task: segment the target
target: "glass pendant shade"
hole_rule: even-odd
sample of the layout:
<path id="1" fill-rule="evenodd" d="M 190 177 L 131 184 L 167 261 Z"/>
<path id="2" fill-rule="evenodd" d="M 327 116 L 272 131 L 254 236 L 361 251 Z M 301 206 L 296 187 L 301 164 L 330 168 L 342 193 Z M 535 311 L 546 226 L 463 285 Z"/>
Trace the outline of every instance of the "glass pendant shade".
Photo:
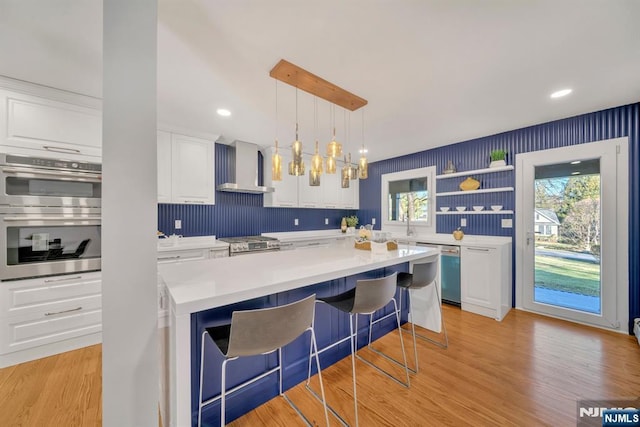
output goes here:
<path id="1" fill-rule="evenodd" d="M 335 132 L 332 140 L 327 146 L 327 156 L 334 157 L 338 157 L 342 155 L 342 144 L 336 141 L 335 140 Z"/>
<path id="2" fill-rule="evenodd" d="M 305 167 L 304 163 L 302 163 L 296 164 L 293 160 L 289 162 L 288 169 L 289 175 L 300 176 L 304 175 L 305 173 Z"/>
<path id="3" fill-rule="evenodd" d="M 337 169 L 337 165 L 336 158 L 331 156 L 328 156 L 326 160 L 326 173 L 329 174 L 335 174 Z"/>
<path id="4" fill-rule="evenodd" d="M 282 181 L 282 158 L 278 151 L 278 142 L 276 139 L 275 144 L 275 151 L 272 156 L 272 181 Z"/>
<path id="5" fill-rule="evenodd" d="M 323 172 L 324 159 L 323 158 L 319 153 L 319 144 L 317 140 L 316 142 L 315 149 L 315 153 L 312 158 L 311 161 L 311 172 L 313 172 L 319 175 Z"/>
<path id="6" fill-rule="evenodd" d="M 304 175 L 305 171 L 305 167 L 304 162 L 302 156 L 302 143 L 296 138 L 292 145 L 292 160 L 289 165 L 289 174 L 297 176 Z"/>
<path id="7" fill-rule="evenodd" d="M 344 159 L 344 164 L 341 170 L 341 187 L 344 188 L 349 188 L 350 184 L 349 185 L 351 170 L 350 164 L 347 161 L 346 155 Z"/>
<path id="8" fill-rule="evenodd" d="M 349 167 L 345 165 L 342 169 L 341 174 L 341 186 L 344 190 L 345 189 L 350 187 L 350 183 L 349 172 L 350 168 Z"/>
<path id="9" fill-rule="evenodd" d="M 358 175 L 360 179 L 367 179 L 368 177 L 368 162 L 366 156 L 363 154 L 360 158 L 358 168 Z"/>
<path id="10" fill-rule="evenodd" d="M 320 180 L 320 172 L 315 171 L 311 168 L 309 175 L 309 185 L 312 186 L 320 186 L 321 181 Z"/>

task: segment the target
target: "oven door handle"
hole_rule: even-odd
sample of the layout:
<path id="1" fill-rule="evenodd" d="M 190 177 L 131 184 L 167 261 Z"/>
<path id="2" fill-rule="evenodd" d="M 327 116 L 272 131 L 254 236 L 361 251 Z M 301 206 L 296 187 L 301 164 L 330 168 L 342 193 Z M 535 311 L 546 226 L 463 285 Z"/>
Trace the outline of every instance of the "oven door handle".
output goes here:
<path id="1" fill-rule="evenodd" d="M 5 167 L 1 170 L 4 174 L 12 176 L 26 178 L 49 177 L 54 177 L 60 180 L 70 181 L 91 182 L 101 182 L 101 174 L 81 172 L 53 171 L 55 170 L 38 170 L 18 168 L 9 167 Z"/>

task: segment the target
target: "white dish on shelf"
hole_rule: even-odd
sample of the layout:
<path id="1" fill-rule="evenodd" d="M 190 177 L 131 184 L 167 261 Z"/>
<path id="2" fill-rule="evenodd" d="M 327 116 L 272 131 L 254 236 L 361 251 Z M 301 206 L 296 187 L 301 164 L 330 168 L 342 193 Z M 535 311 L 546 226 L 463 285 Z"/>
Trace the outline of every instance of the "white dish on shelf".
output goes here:
<path id="1" fill-rule="evenodd" d="M 473 206 L 473 210 L 478 212 L 483 210 L 484 208 L 484 206 Z"/>
<path id="2" fill-rule="evenodd" d="M 442 207 L 439 209 L 443 212 L 448 212 L 450 208 L 448 207 Z"/>
<path id="3" fill-rule="evenodd" d="M 491 209 L 494 211 L 501 211 L 503 207 L 502 205 L 491 205 Z"/>
<path id="4" fill-rule="evenodd" d="M 466 210 L 466 207 L 462 206 L 458 206 L 457 205 L 456 210 L 461 212 Z"/>

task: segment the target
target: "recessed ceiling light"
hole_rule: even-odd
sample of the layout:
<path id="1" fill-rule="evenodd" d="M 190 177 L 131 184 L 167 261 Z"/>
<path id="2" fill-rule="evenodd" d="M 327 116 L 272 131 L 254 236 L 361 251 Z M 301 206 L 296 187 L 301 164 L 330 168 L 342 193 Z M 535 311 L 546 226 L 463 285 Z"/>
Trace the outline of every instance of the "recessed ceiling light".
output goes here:
<path id="1" fill-rule="evenodd" d="M 569 163 L 572 165 L 580 164 L 582 162 L 580 161 L 573 161 Z"/>
<path id="2" fill-rule="evenodd" d="M 228 117 L 232 114 L 231 113 L 228 109 L 220 108 L 216 110 L 217 114 L 224 117 Z"/>
<path id="3" fill-rule="evenodd" d="M 578 171 L 574 171 L 576 172 L 572 172 L 571 175 L 578 175 L 581 173 Z"/>
<path id="4" fill-rule="evenodd" d="M 563 97 L 571 93 L 572 91 L 572 89 L 563 89 L 552 93 L 550 96 L 552 98 L 558 98 Z"/>

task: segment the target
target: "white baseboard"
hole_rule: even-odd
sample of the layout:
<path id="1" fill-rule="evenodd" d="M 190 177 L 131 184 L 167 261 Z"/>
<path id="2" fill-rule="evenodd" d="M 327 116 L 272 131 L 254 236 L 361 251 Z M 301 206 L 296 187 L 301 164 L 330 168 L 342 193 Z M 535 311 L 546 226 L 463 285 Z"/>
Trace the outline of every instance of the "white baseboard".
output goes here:
<path id="1" fill-rule="evenodd" d="M 11 366 L 69 351 L 92 345 L 98 344 L 102 342 L 102 332 L 91 334 L 66 340 L 6 354 L 0 356 L 0 368 Z"/>

